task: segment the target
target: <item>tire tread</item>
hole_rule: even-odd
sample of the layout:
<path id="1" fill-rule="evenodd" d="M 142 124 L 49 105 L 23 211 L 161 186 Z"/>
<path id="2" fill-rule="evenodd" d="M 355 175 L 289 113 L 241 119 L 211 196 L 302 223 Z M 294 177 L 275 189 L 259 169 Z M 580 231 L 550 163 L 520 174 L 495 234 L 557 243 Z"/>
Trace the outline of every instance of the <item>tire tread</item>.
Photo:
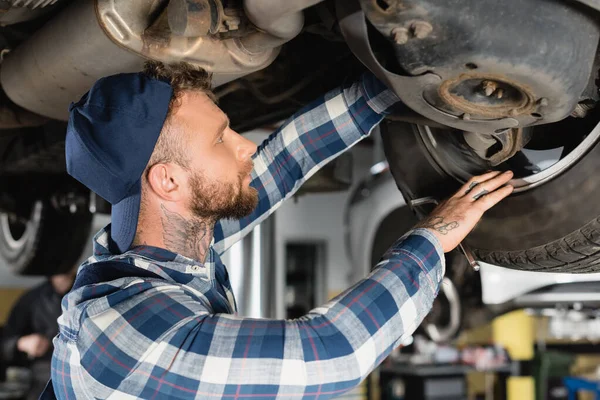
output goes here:
<path id="1" fill-rule="evenodd" d="M 475 253 L 482 261 L 514 269 L 543 272 L 563 272 L 568 271 L 574 273 L 590 273 L 599 271 L 597 267 L 600 261 L 600 218 L 596 218 L 580 229 L 564 237 L 547 244 L 523 251 L 489 251 L 474 249 Z"/>

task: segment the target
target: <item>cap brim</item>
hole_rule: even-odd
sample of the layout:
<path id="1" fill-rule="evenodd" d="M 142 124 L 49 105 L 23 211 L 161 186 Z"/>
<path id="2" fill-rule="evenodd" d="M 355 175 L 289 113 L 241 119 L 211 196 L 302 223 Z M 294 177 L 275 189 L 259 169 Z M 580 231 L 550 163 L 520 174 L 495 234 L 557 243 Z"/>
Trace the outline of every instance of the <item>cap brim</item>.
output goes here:
<path id="1" fill-rule="evenodd" d="M 134 240 L 137 228 L 141 197 L 141 178 L 132 187 L 124 199 L 112 206 L 111 219 L 111 238 L 119 253 L 123 253 L 129 250 Z"/>

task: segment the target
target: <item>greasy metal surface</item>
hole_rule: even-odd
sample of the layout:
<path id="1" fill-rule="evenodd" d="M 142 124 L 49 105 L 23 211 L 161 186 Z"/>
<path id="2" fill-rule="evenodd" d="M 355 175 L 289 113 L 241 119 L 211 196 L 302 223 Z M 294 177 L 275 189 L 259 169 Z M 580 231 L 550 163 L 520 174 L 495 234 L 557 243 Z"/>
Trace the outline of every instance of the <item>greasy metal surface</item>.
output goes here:
<path id="1" fill-rule="evenodd" d="M 337 0 L 336 7 L 340 23 L 340 27 L 349 46 L 356 56 L 387 85 L 393 88 L 404 104 L 427 118 L 446 126 L 450 126 L 458 129 L 483 132 L 518 126 L 519 122 L 524 124 L 532 123 L 535 119 L 524 116 L 518 120 L 514 118 L 504 118 L 492 120 L 464 120 L 457 116 L 441 112 L 426 101 L 423 96 L 423 92 L 429 90 L 437 90 L 442 81 L 438 74 L 428 73 L 418 76 L 405 76 L 386 70 L 379 62 L 373 53 L 368 37 L 365 16 L 358 3 L 351 0 Z M 394 10 L 393 6 L 402 7 L 400 2 L 395 2 L 388 10 Z"/>
<path id="2" fill-rule="evenodd" d="M 246 14 L 250 21 L 260 29 L 272 35 L 277 37 L 290 39 L 297 35 L 302 28 L 303 20 L 303 10 L 323 1 L 324 0 L 244 0 L 244 9 Z M 284 24 L 286 23 L 292 24 L 291 26 Z"/>
<path id="3" fill-rule="evenodd" d="M 513 128 L 502 131 L 489 134 L 485 134 L 469 132 L 464 132 L 463 135 L 466 143 L 473 148 L 474 152 L 481 158 L 488 161 L 490 165 L 494 167 L 504 162 L 512 157 L 524 147 L 531 140 L 531 129 Z"/>
<path id="4" fill-rule="evenodd" d="M 0 80 L 5 91 L 13 102 L 40 115 L 60 120 L 67 120 L 69 103 L 78 100 L 99 77 L 118 73 L 139 71 L 146 59 L 156 59 L 164 62 L 185 61 L 199 65 L 213 72 L 213 85 L 216 86 L 265 67 L 275 59 L 280 49 L 270 49 L 261 53 L 249 54 L 240 45 L 238 39 L 232 38 L 221 41 L 212 37 L 188 38 L 169 34 L 165 1 L 143 0 L 128 2 L 113 0 L 78 0 L 71 4 L 12 52 L 7 55 L 0 71 Z"/>
<path id="5" fill-rule="evenodd" d="M 447 174 L 460 182 L 466 182 L 469 178 L 482 172 L 491 167 L 484 161 L 472 156 L 457 139 L 456 132 L 440 131 L 424 126 L 417 126 L 418 132 L 427 151 L 436 165 Z M 577 147 L 551 166 L 542 170 L 537 169 L 527 176 L 516 177 L 510 182 L 515 188 L 515 194 L 530 190 L 558 177 L 581 160 L 600 139 L 600 123 L 583 140 Z M 515 136 L 514 141 L 521 141 L 514 147 L 519 147 L 528 140 L 528 133 L 522 133 L 521 137 Z M 514 153 L 518 153 L 519 149 Z"/>
<path id="6" fill-rule="evenodd" d="M 490 0 L 454 0 L 442 3 L 431 0 L 389 0 L 384 3 L 376 0 L 360 0 L 360 11 L 356 1 L 337 0 L 338 13 L 342 30 L 355 54 L 382 79 L 388 82 L 412 109 L 437 122 L 463 130 L 490 132 L 500 128 L 523 126 L 557 121 L 569 115 L 589 80 L 600 31 L 593 16 L 567 2 L 539 0 L 512 0 L 501 2 Z M 477 73 L 481 80 L 499 80 L 518 90 L 527 101 L 527 107 L 507 108 L 508 112 L 499 113 L 491 107 L 476 107 L 453 96 L 451 104 L 440 97 L 439 88 L 443 83 L 450 87 L 462 74 Z M 372 54 L 364 21 L 365 16 L 384 38 L 388 38 L 395 51 L 399 68 L 384 69 L 381 64 Z M 413 26 L 423 26 L 431 24 L 431 33 L 417 35 Z M 508 94 L 503 87 L 501 92 L 496 92 L 498 103 L 511 103 L 504 97 Z M 538 103 L 542 98 L 546 99 L 545 105 Z"/>
<path id="7" fill-rule="evenodd" d="M 185 61 L 201 66 L 207 70 L 214 73 L 213 80 L 215 86 L 219 85 L 268 66 L 278 54 L 280 50 L 276 48 L 250 54 L 242 47 L 238 39 L 234 38 L 223 40 L 213 37 L 199 37 L 191 38 L 169 34 L 168 24 L 160 9 L 166 5 L 165 1 L 141 0 L 134 2 L 125 2 L 117 0 L 96 0 L 96 10 L 99 22 L 108 37 L 118 45 L 140 56 L 166 62 Z M 149 25 L 154 29 L 148 30 Z"/>
<path id="8" fill-rule="evenodd" d="M 462 113 L 469 113 L 472 118 L 498 118 L 519 116 L 533 112 L 535 108 L 534 94 L 526 87 L 520 86 L 519 82 L 508 81 L 505 76 L 467 72 L 455 78 L 446 80 L 437 90 L 438 97 L 433 96 L 429 93 L 428 101 L 437 106 L 450 112 L 457 110 Z"/>
<path id="9" fill-rule="evenodd" d="M 174 34 L 179 36 L 192 37 L 204 36 L 217 33 L 221 24 L 221 17 L 222 11 L 218 10 L 221 5 L 220 0 L 170 0 L 168 7 L 168 18 L 169 26 Z"/>
<path id="10" fill-rule="evenodd" d="M 115 45 L 104 33 L 98 24 L 94 2 L 90 0 L 78 0 L 71 4 L 28 39 L 7 55 L 0 71 L 0 79 L 3 88 L 12 101 L 21 106 L 38 114 L 60 120 L 67 120 L 69 103 L 78 100 L 98 78 L 115 73 L 139 71 L 145 60 L 135 54 Z"/>
<path id="11" fill-rule="evenodd" d="M 502 132 L 492 134 L 502 145 L 501 150 L 486 158 L 492 166 L 496 166 L 504 162 L 514 156 L 517 152 L 521 151 L 526 144 L 530 141 L 532 132 L 521 128 L 515 128 Z"/>
<path id="12" fill-rule="evenodd" d="M 244 0 L 244 8 L 246 15 L 249 19 L 260 31 L 247 36 L 241 39 L 244 48 L 251 53 L 256 53 L 280 46 L 298 35 L 301 31 L 304 25 L 304 19 L 303 10 L 323 1 L 324 0 Z"/>

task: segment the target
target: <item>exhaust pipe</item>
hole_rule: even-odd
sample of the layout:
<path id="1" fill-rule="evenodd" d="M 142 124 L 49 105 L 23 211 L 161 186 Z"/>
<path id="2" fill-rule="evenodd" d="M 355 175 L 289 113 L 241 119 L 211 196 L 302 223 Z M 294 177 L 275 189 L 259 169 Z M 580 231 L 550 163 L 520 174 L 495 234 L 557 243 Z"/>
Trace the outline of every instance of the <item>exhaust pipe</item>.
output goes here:
<path id="1" fill-rule="evenodd" d="M 252 53 L 258 53 L 266 50 L 270 48 L 278 47 L 292 39 L 300 33 L 304 25 L 304 17 L 303 10 L 322 2 L 324 0 L 286 0 L 275 2 L 272 0 L 244 0 L 244 9 L 247 16 L 254 25 L 258 27 L 261 31 L 247 36 L 241 39 L 242 44 L 246 50 Z"/>
<path id="2" fill-rule="evenodd" d="M 101 77 L 118 73 L 140 71 L 146 58 L 167 62 L 186 61 L 200 66 L 213 73 L 213 86 L 217 86 L 266 67 L 275 59 L 279 52 L 279 48 L 264 45 L 264 50 L 249 53 L 236 35 L 223 39 L 216 35 L 192 37 L 174 34 L 169 26 L 168 9 L 168 0 L 139 0 L 128 2 L 117 0 L 77 0 L 50 21 L 30 38 L 8 54 L 0 72 L 0 82 L 8 97 L 19 106 L 43 116 L 59 120 L 68 120 L 68 104 L 77 100 Z M 221 26 L 218 31 L 239 29 L 230 24 Z M 219 20 L 227 21 L 225 10 Z"/>
<path id="3" fill-rule="evenodd" d="M 118 46 L 104 33 L 98 21 L 93 0 L 78 0 L 53 18 L 30 38 L 7 55 L 0 72 L 0 82 L 5 92 L 13 102 L 35 113 L 58 120 L 67 120 L 69 103 L 78 100 L 93 84 L 100 77 L 116 73 L 139 71 L 143 65 L 143 59 L 136 54 Z"/>

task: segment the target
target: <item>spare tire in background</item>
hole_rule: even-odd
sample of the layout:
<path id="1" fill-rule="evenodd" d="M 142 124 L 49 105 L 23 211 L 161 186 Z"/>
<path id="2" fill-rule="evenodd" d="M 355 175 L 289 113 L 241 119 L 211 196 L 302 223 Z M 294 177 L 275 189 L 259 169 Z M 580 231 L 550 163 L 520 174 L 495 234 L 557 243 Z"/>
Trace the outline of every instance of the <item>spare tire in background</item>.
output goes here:
<path id="1" fill-rule="evenodd" d="M 514 194 L 486 213 L 480 222 L 466 240 L 479 259 L 485 262 L 510 268 L 533 271 L 586 273 L 600 271 L 600 187 L 600 145 L 596 140 L 586 150 L 584 155 L 551 180 L 529 190 Z M 416 125 L 385 120 L 381 127 L 385 152 L 390 168 L 399 188 L 407 200 L 430 196 L 443 199 L 453 194 L 462 184 L 446 173 L 436 162 L 427 149 Z M 428 212 L 417 207 L 416 212 L 422 216 Z"/>
<path id="2" fill-rule="evenodd" d="M 50 204 L 49 200 L 38 200 L 32 203 L 30 217 L 26 220 L 18 220 L 8 214 L 0 213 L 0 267 L 7 267 L 16 274 L 31 275 L 51 275 L 65 272 L 75 267 L 89 237 L 93 214 L 88 212 L 82 212 L 73 214 L 63 211 L 58 211 Z"/>

